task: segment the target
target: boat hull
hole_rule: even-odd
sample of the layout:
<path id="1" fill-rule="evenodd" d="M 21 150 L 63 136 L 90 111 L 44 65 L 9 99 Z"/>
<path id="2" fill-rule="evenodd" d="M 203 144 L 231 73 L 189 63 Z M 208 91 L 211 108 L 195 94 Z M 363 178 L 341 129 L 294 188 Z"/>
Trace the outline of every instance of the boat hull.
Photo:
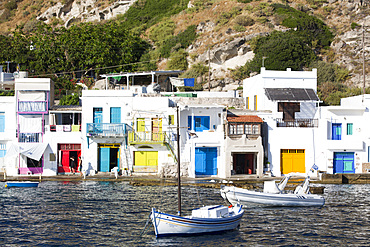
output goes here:
<path id="1" fill-rule="evenodd" d="M 170 236 L 189 235 L 208 234 L 232 230 L 238 227 L 244 213 L 240 205 L 238 208 L 238 212 L 232 216 L 212 218 L 187 217 L 183 217 L 164 213 L 156 211 L 153 207 L 151 217 L 152 222 L 154 226 L 156 237 L 161 237 Z"/>
<path id="2" fill-rule="evenodd" d="M 23 182 L 6 182 L 5 187 L 38 187 L 39 182 L 34 182 L 27 181 Z"/>
<path id="3" fill-rule="evenodd" d="M 222 197 L 228 200 L 233 205 L 238 203 L 247 206 L 253 205 L 274 206 L 294 207 L 313 206 L 323 206 L 325 203 L 325 198 L 319 195 L 309 194 L 279 194 L 258 192 L 234 187 L 225 186 L 225 187 L 221 189 L 221 193 Z"/>

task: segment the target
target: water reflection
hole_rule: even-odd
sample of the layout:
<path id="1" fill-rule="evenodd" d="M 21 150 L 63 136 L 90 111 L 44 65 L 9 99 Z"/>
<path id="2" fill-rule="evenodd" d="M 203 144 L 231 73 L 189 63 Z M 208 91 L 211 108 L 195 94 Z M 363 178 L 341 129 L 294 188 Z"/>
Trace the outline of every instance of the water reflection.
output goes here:
<path id="1" fill-rule="evenodd" d="M 134 187 L 125 182 L 87 182 L 41 182 L 38 188 L 5 188 L 4 183 L 0 183 L 1 212 L 0 227 L 0 241 L 3 245 L 12 246 L 74 246 L 78 245 L 101 246 L 204 246 L 293 245 L 368 245 L 368 229 L 370 200 L 368 196 L 370 191 L 370 185 L 325 185 L 325 195 L 326 203 L 324 207 L 316 208 L 247 208 L 239 229 L 221 234 L 190 237 L 177 237 L 161 239 L 156 239 L 151 223 L 148 227 L 146 232 L 140 237 L 142 231 L 148 218 L 152 206 L 169 213 L 177 213 L 176 197 L 177 193 L 177 187 L 153 186 Z M 188 212 L 193 208 L 204 205 L 224 203 L 217 189 L 194 187 L 184 187 L 182 191 L 183 203 L 183 211 Z"/>

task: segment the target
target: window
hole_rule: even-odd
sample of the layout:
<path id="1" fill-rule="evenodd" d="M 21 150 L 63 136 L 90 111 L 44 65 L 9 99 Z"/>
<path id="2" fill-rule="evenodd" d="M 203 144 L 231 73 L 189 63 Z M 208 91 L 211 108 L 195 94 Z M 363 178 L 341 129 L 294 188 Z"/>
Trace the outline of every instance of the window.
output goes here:
<path id="1" fill-rule="evenodd" d="M 252 125 L 250 124 L 245 124 L 245 134 L 252 134 Z"/>
<path id="2" fill-rule="evenodd" d="M 252 133 L 255 134 L 260 134 L 260 126 L 258 125 L 253 125 L 252 129 Z"/>
<path id="3" fill-rule="evenodd" d="M 233 135 L 236 134 L 236 125 L 230 124 L 229 127 L 229 135 Z"/>
<path id="4" fill-rule="evenodd" d="M 174 115 L 169 115 L 168 117 L 169 121 L 169 125 L 174 125 Z"/>
<path id="5" fill-rule="evenodd" d="M 254 110 L 257 111 L 257 95 L 255 95 L 254 98 Z"/>
<path id="6" fill-rule="evenodd" d="M 2 143 L 0 143 L 0 158 L 4 157 L 6 154 L 6 144 Z"/>
<path id="7" fill-rule="evenodd" d="M 353 123 L 347 123 L 347 135 L 353 135 Z"/>
<path id="8" fill-rule="evenodd" d="M 103 121 L 103 112 L 102 108 L 93 108 L 93 122 L 96 123 L 102 123 Z"/>
<path id="9" fill-rule="evenodd" d="M 341 134 L 342 130 L 341 129 L 342 127 L 340 123 L 333 123 L 332 126 L 332 140 L 341 140 Z"/>
<path id="10" fill-rule="evenodd" d="M 246 97 L 246 109 L 249 109 L 250 105 L 249 107 L 249 97 Z"/>
<path id="11" fill-rule="evenodd" d="M 238 124 L 237 127 L 237 134 L 241 135 L 245 133 L 244 132 L 243 126 L 244 128 L 243 124 Z"/>
<path id="12" fill-rule="evenodd" d="M 5 114 L 4 112 L 0 112 L 0 132 L 4 132 L 5 130 Z"/>
<path id="13" fill-rule="evenodd" d="M 189 130 L 193 130 L 197 132 L 201 132 L 205 130 L 209 130 L 210 126 L 210 117 L 208 116 L 194 116 L 194 124 L 192 120 L 193 118 L 192 116 L 188 116 L 188 128 Z"/>
<path id="14" fill-rule="evenodd" d="M 110 110 L 110 123 L 121 123 L 121 107 L 111 107 Z"/>

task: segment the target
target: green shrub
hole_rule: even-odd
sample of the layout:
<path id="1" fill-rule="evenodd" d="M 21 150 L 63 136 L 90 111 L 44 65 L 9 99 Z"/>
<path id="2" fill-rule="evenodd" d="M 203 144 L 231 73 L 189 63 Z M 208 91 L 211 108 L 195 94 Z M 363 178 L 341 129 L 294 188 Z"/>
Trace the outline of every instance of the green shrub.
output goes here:
<path id="1" fill-rule="evenodd" d="M 183 48 L 187 48 L 196 38 L 196 27 L 195 25 L 191 25 L 184 31 L 175 36 L 172 37 L 164 41 L 162 46 L 160 48 L 160 53 L 162 57 L 168 58 L 172 52 Z"/>
<path id="2" fill-rule="evenodd" d="M 352 22 L 351 25 L 351 29 L 357 29 L 355 28 L 362 26 L 354 22 Z"/>
<path id="3" fill-rule="evenodd" d="M 192 65 L 190 69 L 183 73 L 182 73 L 180 77 L 183 78 L 196 78 L 205 75 L 207 72 L 208 74 L 208 67 L 203 65 L 204 64 L 198 63 L 193 65 Z"/>
<path id="4" fill-rule="evenodd" d="M 254 1 L 252 0 L 237 0 L 237 2 L 244 3 L 250 3 Z"/>
<path id="5" fill-rule="evenodd" d="M 128 9 L 126 13 L 117 17 L 117 19 L 123 21 L 126 27 L 131 30 L 136 29 L 137 32 L 141 32 L 145 30 L 149 27 L 161 21 L 163 18 L 172 16 L 186 9 L 188 4 L 189 0 L 184 0 L 180 1 L 176 0 L 138 0 Z"/>
<path id="6" fill-rule="evenodd" d="M 167 20 L 167 21 L 162 22 L 151 30 L 149 34 L 149 38 L 158 45 L 159 45 L 163 44 L 165 40 L 173 36 L 174 31 L 176 27 L 175 23 L 171 20 Z"/>
<path id="7" fill-rule="evenodd" d="M 317 49 L 329 47 L 332 40 L 334 36 L 331 32 L 329 28 L 320 20 L 303 12 L 294 9 L 288 6 L 283 5 L 279 4 L 270 5 L 274 8 L 276 14 L 284 17 L 282 25 L 292 29 L 296 29 L 297 35 L 303 39 L 306 44 L 311 45 L 313 40 L 318 40 L 317 45 Z"/>
<path id="8" fill-rule="evenodd" d="M 247 29 L 243 26 L 237 24 L 235 25 L 234 25 L 233 29 L 237 32 L 245 32 L 246 30 Z"/>
<path id="9" fill-rule="evenodd" d="M 234 19 L 234 23 L 237 25 L 242 26 L 251 26 L 255 23 L 254 19 L 249 16 L 244 15 L 240 15 L 238 16 Z"/>
<path id="10" fill-rule="evenodd" d="M 79 105 L 79 96 L 78 94 L 74 94 L 72 95 L 68 95 L 62 96 L 62 98 L 60 100 L 59 105 Z"/>
<path id="11" fill-rule="evenodd" d="M 227 23 L 233 18 L 239 14 L 242 10 L 241 8 L 237 6 L 238 7 L 233 7 L 231 11 L 227 12 L 223 12 L 216 21 L 217 24 L 221 25 L 221 26 L 226 24 Z"/>
<path id="12" fill-rule="evenodd" d="M 12 0 L 10 1 L 6 3 L 5 3 L 4 7 L 9 10 L 11 11 L 12 10 L 17 9 L 17 2 L 16 0 Z"/>
<path id="13" fill-rule="evenodd" d="M 186 59 L 188 54 L 187 53 L 185 50 L 182 49 L 177 52 L 171 54 L 167 63 L 167 68 L 171 70 L 186 70 L 188 67 L 187 59 Z"/>

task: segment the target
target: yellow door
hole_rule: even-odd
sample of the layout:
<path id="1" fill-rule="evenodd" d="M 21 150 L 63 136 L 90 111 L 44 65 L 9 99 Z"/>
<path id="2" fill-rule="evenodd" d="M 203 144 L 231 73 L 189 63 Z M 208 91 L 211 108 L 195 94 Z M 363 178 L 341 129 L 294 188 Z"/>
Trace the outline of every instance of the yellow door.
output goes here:
<path id="1" fill-rule="evenodd" d="M 137 132 L 144 132 L 145 130 L 145 119 L 143 118 L 137 118 Z"/>
<path id="2" fill-rule="evenodd" d="M 153 167 L 157 167 L 158 163 L 158 152 L 156 151 L 135 151 L 134 154 L 134 160 L 135 158 L 134 166 L 138 166 L 147 167 L 149 166 L 153 168 Z"/>
<path id="3" fill-rule="evenodd" d="M 301 173 L 305 173 L 305 150 L 301 149 L 282 149 L 281 152 L 281 173 L 283 174 L 287 174 L 293 172 Z"/>

